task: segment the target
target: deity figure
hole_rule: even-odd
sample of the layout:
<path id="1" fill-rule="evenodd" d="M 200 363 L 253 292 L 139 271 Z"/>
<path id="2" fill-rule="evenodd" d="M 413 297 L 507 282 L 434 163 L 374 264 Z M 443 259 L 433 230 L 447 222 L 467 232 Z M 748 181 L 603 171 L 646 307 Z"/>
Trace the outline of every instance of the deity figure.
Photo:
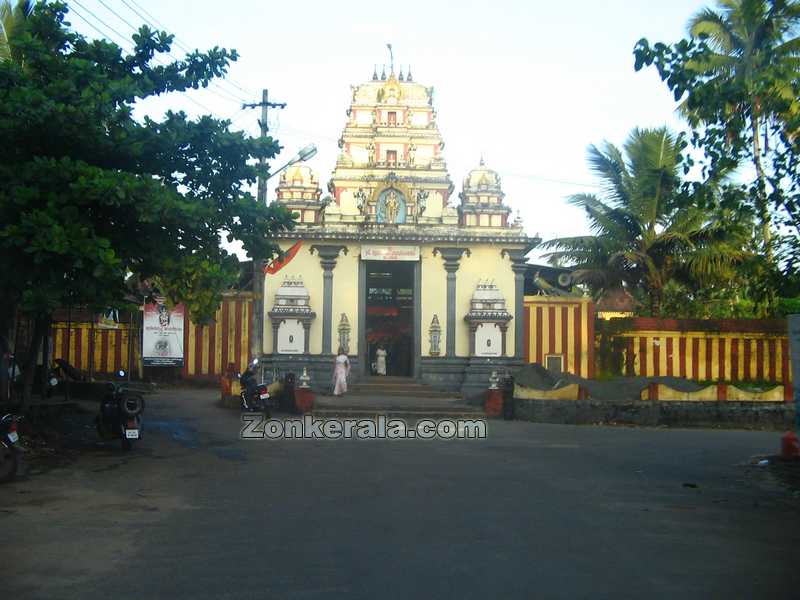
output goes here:
<path id="1" fill-rule="evenodd" d="M 429 196 L 429 191 L 425 190 L 418 190 L 416 196 L 417 203 L 418 209 L 418 214 L 420 215 L 426 210 L 427 200 Z"/>
<path id="2" fill-rule="evenodd" d="M 409 145 L 408 152 L 408 162 L 409 166 L 414 166 L 415 162 L 416 147 L 413 143 Z"/>
<path id="3" fill-rule="evenodd" d="M 368 155 L 368 164 L 372 165 L 375 161 L 375 147 L 374 143 L 370 142 L 367 147 Z"/>
<path id="4" fill-rule="evenodd" d="M 394 190 L 390 190 L 386 198 L 385 207 L 386 221 L 390 223 L 396 223 L 399 209 L 399 204 L 397 198 L 396 192 Z"/>

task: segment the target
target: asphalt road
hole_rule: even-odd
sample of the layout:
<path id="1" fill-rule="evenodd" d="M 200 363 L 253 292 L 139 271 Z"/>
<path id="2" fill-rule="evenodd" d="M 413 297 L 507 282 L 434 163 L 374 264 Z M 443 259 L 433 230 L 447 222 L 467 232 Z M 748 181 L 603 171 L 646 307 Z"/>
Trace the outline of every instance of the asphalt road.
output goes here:
<path id="1" fill-rule="evenodd" d="M 452 441 L 328 441 L 322 440 L 240 441 L 238 413 L 214 407 L 211 391 L 166 391 L 149 399 L 147 436 L 131 454 L 123 455 L 116 445 L 86 450 L 70 465 L 30 474 L 0 489 L 0 544 L 3 596 L 7 598 L 518 598 L 796 598 L 800 592 L 800 497 L 766 469 L 749 465 L 753 456 L 776 451 L 779 435 L 765 432 L 580 427 L 490 421 L 488 440 Z"/>

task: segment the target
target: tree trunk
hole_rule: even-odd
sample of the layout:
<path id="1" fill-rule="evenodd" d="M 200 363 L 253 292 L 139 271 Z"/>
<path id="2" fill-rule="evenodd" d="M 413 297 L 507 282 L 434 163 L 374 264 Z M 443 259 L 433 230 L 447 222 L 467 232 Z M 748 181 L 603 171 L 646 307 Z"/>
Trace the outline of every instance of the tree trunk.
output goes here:
<path id="1" fill-rule="evenodd" d="M 23 383 L 23 394 L 21 404 L 23 406 L 27 405 L 30 401 L 36 372 L 36 364 L 40 348 L 45 338 L 50 318 L 47 314 L 40 313 L 35 318 L 34 327 L 28 352 L 22 365 Z"/>
<path id="2" fill-rule="evenodd" d="M 753 159 L 758 181 L 758 190 L 756 200 L 756 207 L 762 231 L 762 236 L 764 243 L 765 256 L 770 263 L 773 259 L 773 246 L 771 232 L 771 218 L 767 201 L 766 192 L 766 178 L 761 159 L 760 134 L 760 118 L 754 114 L 751 119 L 751 123 L 753 140 Z"/>

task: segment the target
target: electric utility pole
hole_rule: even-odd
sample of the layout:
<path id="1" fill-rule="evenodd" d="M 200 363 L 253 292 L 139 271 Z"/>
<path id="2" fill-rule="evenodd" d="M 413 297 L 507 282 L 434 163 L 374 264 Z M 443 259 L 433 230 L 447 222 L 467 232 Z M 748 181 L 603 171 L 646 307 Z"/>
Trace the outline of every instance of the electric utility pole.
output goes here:
<path id="1" fill-rule="evenodd" d="M 250 360 L 260 357 L 263 352 L 264 271 L 265 258 L 253 257 L 253 280 L 252 284 L 253 300 L 251 305 L 252 315 L 252 327 L 250 333 Z M 270 102 L 268 98 L 268 89 L 263 89 L 262 94 L 262 100 L 258 103 L 242 104 L 243 109 L 261 107 L 261 117 L 259 121 L 261 138 L 266 139 L 268 135 L 268 108 L 284 109 L 287 103 L 280 103 Z M 267 202 L 267 177 L 263 172 L 266 168 L 266 158 L 262 157 L 258 160 L 262 172 L 258 175 L 257 194 L 257 202 L 265 206 Z"/>

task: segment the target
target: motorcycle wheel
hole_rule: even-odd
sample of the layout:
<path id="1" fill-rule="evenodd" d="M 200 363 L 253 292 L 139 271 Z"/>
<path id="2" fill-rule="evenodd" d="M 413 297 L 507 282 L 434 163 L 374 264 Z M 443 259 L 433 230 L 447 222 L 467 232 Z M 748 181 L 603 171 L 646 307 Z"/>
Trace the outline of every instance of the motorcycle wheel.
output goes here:
<path id="1" fill-rule="evenodd" d="M 131 450 L 133 446 L 132 440 L 128 439 L 124 434 L 121 439 L 122 449 L 122 450 L 127 452 Z"/>
<path id="2" fill-rule="evenodd" d="M 2 447 L 0 450 L 0 483 L 4 483 L 13 480 L 16 475 L 18 468 L 18 457 L 16 452 L 12 448 Z"/>

